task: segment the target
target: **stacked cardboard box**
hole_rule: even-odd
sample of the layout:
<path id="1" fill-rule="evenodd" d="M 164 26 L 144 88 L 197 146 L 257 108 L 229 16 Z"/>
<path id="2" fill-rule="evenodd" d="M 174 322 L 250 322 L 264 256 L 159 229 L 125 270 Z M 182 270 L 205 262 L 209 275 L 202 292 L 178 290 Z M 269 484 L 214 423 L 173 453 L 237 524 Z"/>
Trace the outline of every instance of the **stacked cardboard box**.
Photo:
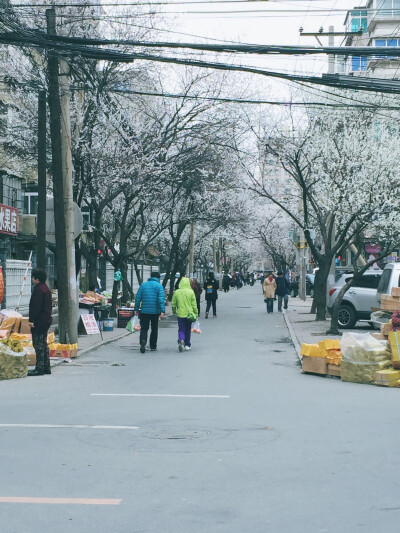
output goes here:
<path id="1" fill-rule="evenodd" d="M 340 367 L 342 355 L 340 348 L 339 339 L 326 339 L 316 344 L 307 344 L 303 343 L 301 347 L 302 363 L 302 373 L 314 373 L 328 375 L 340 376 Z"/>
<path id="2" fill-rule="evenodd" d="M 400 301 L 399 297 L 385 294 L 381 294 L 381 309 L 387 311 L 391 311 L 393 312 L 400 309 Z"/>
<path id="3" fill-rule="evenodd" d="M 400 378 L 400 371 L 392 368 L 388 368 L 388 369 L 377 371 L 375 375 L 375 384 L 379 386 L 394 387 L 398 387 Z"/>

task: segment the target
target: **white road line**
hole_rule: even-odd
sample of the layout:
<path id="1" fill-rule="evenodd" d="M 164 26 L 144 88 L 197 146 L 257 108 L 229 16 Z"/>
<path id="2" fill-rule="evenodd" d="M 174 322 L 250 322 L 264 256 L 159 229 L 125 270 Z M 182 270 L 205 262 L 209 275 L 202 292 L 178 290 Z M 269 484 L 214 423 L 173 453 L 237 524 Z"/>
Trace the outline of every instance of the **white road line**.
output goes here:
<path id="1" fill-rule="evenodd" d="M 135 426 L 118 426 L 96 425 L 80 425 L 58 424 L 8 424 L 0 423 L 0 427 L 9 428 L 57 428 L 55 429 L 62 428 L 85 429 L 102 429 L 125 430 L 137 430 L 141 428 Z"/>
<path id="2" fill-rule="evenodd" d="M 228 399 L 231 397 L 227 395 L 194 395 L 172 394 L 149 394 L 129 393 L 123 394 L 125 393 L 96 393 L 92 393 L 91 396 L 98 396 L 121 397 L 159 397 L 166 398 L 164 397 L 177 398 L 209 398 Z"/>
<path id="3" fill-rule="evenodd" d="M 0 496 L 0 503 L 15 503 L 48 504 L 67 504 L 90 505 L 120 505 L 122 499 L 110 499 L 88 498 L 59 498 L 37 497 L 4 497 Z"/>

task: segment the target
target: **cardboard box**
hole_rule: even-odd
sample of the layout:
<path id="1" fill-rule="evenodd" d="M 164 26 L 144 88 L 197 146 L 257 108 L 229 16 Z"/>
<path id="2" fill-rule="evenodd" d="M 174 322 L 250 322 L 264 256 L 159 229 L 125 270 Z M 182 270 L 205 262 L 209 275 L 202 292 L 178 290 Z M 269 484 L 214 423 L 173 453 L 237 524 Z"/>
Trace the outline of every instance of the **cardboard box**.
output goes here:
<path id="1" fill-rule="evenodd" d="M 327 374 L 332 376 L 341 377 L 341 367 L 336 365 L 330 364 L 328 364 L 327 367 Z"/>
<path id="2" fill-rule="evenodd" d="M 380 370 L 376 372 L 375 376 L 376 382 L 383 382 L 383 383 L 395 381 L 396 383 L 400 378 L 400 370 L 396 370 L 391 368 L 388 369 Z"/>
<path id="3" fill-rule="evenodd" d="M 398 301 L 394 302 L 388 301 L 382 301 L 381 303 L 381 307 L 380 309 L 385 311 L 389 311 L 393 312 L 400 309 L 400 305 Z"/>
<path id="4" fill-rule="evenodd" d="M 72 358 L 77 357 L 78 353 L 78 349 L 67 350 L 63 350 L 57 349 L 55 350 L 49 350 L 49 353 L 50 357 L 57 358 Z"/>
<path id="5" fill-rule="evenodd" d="M 392 366 L 396 369 L 400 369 L 400 331 L 395 332 L 393 331 L 389 333 L 389 341 L 391 352 Z"/>
<path id="6" fill-rule="evenodd" d="M 371 336 L 378 340 L 387 340 L 387 336 L 386 336 L 381 333 L 375 332 L 376 333 L 371 333 Z"/>
<path id="7" fill-rule="evenodd" d="M 394 296 L 387 294 L 382 294 L 381 297 L 381 302 L 388 301 L 395 302 L 399 302 L 399 297 Z"/>
<path id="8" fill-rule="evenodd" d="M 395 297 L 400 298 L 400 287 L 393 287 L 391 290 L 391 296 Z"/>
<path id="9" fill-rule="evenodd" d="M 18 331 L 18 333 L 23 334 L 29 334 L 31 333 L 31 329 L 29 325 L 29 318 L 28 318 L 25 317 L 20 319 L 20 323 Z"/>
<path id="10" fill-rule="evenodd" d="M 393 331 L 392 327 L 392 323 L 391 320 L 386 323 L 382 324 L 381 325 L 381 333 L 385 336 L 387 337 L 391 331 Z"/>
<path id="11" fill-rule="evenodd" d="M 302 360 L 302 373 L 313 373 L 327 375 L 327 363 L 325 357 L 314 357 L 304 356 Z"/>

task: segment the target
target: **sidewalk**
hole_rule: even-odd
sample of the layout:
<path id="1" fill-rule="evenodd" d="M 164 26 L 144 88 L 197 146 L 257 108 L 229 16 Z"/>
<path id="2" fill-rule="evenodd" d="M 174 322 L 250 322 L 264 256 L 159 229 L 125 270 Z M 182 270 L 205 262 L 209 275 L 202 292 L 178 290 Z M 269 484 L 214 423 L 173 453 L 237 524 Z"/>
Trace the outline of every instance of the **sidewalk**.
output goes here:
<path id="1" fill-rule="evenodd" d="M 297 353 L 300 359 L 300 348 L 302 343 L 314 344 L 327 338 L 337 338 L 337 335 L 327 335 L 326 332 L 331 324 L 329 319 L 324 322 L 319 321 L 315 321 L 315 314 L 311 314 L 312 299 L 308 296 L 306 301 L 296 298 L 289 298 L 289 309 L 284 312 L 284 318 Z M 372 330 L 367 322 L 358 322 L 356 326 L 353 330 L 341 330 L 344 331 L 367 332 Z"/>

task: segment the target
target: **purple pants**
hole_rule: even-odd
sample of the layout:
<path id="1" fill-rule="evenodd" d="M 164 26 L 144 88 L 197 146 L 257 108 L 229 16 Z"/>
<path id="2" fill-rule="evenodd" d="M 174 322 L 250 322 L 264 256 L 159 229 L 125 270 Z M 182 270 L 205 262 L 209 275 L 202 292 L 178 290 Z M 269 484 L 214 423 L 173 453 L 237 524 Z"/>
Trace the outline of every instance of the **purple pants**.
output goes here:
<path id="1" fill-rule="evenodd" d="M 186 318 L 182 318 L 178 317 L 178 343 L 183 340 L 185 342 L 185 346 L 191 346 L 191 329 L 192 323 Z"/>

